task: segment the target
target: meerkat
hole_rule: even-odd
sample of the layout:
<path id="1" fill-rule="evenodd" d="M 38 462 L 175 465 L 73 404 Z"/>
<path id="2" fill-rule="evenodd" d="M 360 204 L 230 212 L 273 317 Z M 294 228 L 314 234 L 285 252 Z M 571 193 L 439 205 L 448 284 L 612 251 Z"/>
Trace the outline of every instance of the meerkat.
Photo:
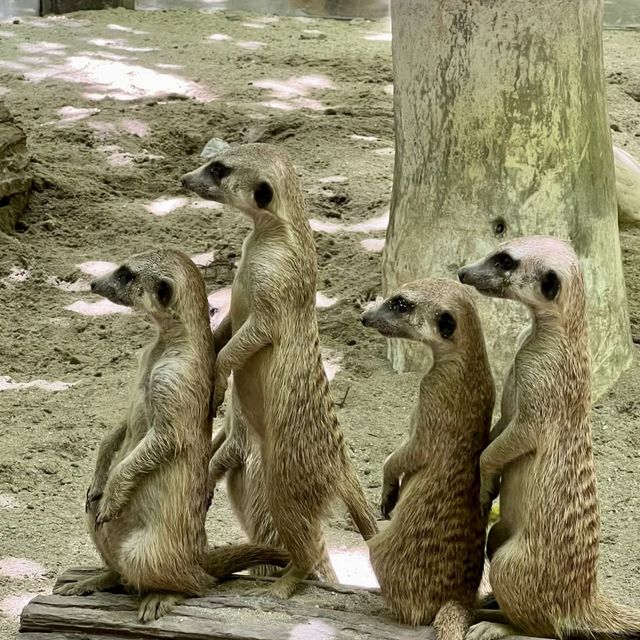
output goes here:
<path id="1" fill-rule="evenodd" d="M 213 441 L 213 455 L 209 467 L 209 491 L 212 495 L 218 483 L 225 477 L 228 498 L 234 512 L 250 542 L 275 547 L 282 546 L 269 510 L 259 443 L 251 434 L 239 407 L 229 398 L 227 404 L 223 427 L 215 435 Z M 332 567 L 325 544 L 323 554 L 316 573 L 312 577 L 336 583 L 337 577 Z M 272 576 L 278 573 L 279 567 L 272 565 L 261 565 L 250 568 L 249 573 L 255 576 Z"/>
<path id="2" fill-rule="evenodd" d="M 503 428 L 481 455 L 482 500 L 488 507 L 494 494 L 497 480 L 500 476 L 500 531 L 492 546 L 489 580 L 497 603 L 512 626 L 481 622 L 470 629 L 470 638 L 487 640 L 519 633 L 540 636 L 607 638 L 640 636 L 640 611 L 615 603 L 600 593 L 597 582 L 600 523 L 590 424 L 591 390 L 590 344 L 587 330 L 585 285 L 581 265 L 569 243 L 550 237 L 535 236 L 509 240 L 484 258 L 459 270 L 459 279 L 487 296 L 517 301 L 528 307 L 532 324 L 520 338 L 508 391 L 513 395 Z M 549 496 L 553 497 L 553 508 L 549 510 Z"/>
<path id="3" fill-rule="evenodd" d="M 333 498 L 342 498 L 365 540 L 377 533 L 377 525 L 351 462 L 336 415 L 321 357 L 315 304 L 317 267 L 315 247 L 296 171 L 284 152 L 269 144 L 245 144 L 224 151 L 203 166 L 181 177 L 183 186 L 205 198 L 234 207 L 249 216 L 254 226 L 244 242 L 241 259 L 232 288 L 230 315 L 233 336 L 218 354 L 214 387 L 214 408 L 222 402 L 229 375 L 233 372 L 232 404 L 240 408 L 252 431 L 260 441 L 269 511 L 283 546 L 292 558 L 286 572 L 269 588 L 272 595 L 286 599 L 293 595 L 299 582 L 316 569 L 323 555 L 322 521 Z"/>
<path id="4" fill-rule="evenodd" d="M 483 571 L 486 516 L 480 505 L 480 454 L 488 442 L 495 392 L 480 322 L 473 299 L 458 282 L 436 278 L 406 284 L 375 308 L 361 315 L 361 322 L 386 337 L 417 341 L 431 348 L 434 363 L 421 380 L 418 400 L 410 419 L 409 436 L 384 462 L 381 510 L 386 518 L 394 514 L 388 527 L 369 541 L 370 559 L 382 593 L 400 622 L 411 625 L 434 624 L 441 640 L 463 640 L 468 629 Z"/>
<path id="5" fill-rule="evenodd" d="M 135 255 L 113 272 L 91 282 L 91 290 L 113 302 L 143 312 L 157 327 L 157 337 L 143 350 L 126 419 L 102 441 L 85 506 L 90 533 L 106 567 L 100 576 L 60 586 L 55 593 L 70 595 L 84 595 L 121 584 L 131 591 L 146 595 L 139 608 L 139 620 L 148 621 L 166 614 L 183 596 L 203 594 L 218 578 L 266 561 L 285 567 L 289 557 L 283 551 L 251 544 L 208 549 L 205 526 L 208 499 L 206 489 L 208 464 L 211 454 L 211 422 L 208 418 L 215 361 L 204 280 L 197 267 L 182 252 L 162 250 Z"/>

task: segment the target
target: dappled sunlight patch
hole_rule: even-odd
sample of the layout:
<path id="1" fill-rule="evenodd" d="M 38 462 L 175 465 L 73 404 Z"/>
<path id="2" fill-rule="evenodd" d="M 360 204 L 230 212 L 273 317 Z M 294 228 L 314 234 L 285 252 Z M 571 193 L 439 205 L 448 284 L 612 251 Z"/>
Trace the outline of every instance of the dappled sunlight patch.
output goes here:
<path id="1" fill-rule="evenodd" d="M 382 156 L 393 156 L 395 153 L 395 149 L 392 147 L 386 147 L 384 148 L 376 149 L 374 152 L 375 155 Z"/>
<path id="2" fill-rule="evenodd" d="M 326 76 L 317 74 L 292 77 L 286 80 L 266 79 L 255 80 L 252 84 L 257 88 L 269 91 L 272 99 L 261 103 L 264 106 L 277 109 L 289 111 L 302 108 L 319 111 L 325 110 L 325 106 L 320 101 L 307 97 L 313 91 L 334 89 L 335 87 L 331 79 Z"/>
<path id="3" fill-rule="evenodd" d="M 131 46 L 124 40 L 110 40 L 99 38 L 94 38 L 92 39 L 87 39 L 88 43 L 93 45 L 110 49 L 119 50 L 137 53 L 140 52 L 149 52 L 156 51 L 159 49 L 152 47 L 143 47 Z"/>
<path id="4" fill-rule="evenodd" d="M 15 619 L 19 618 L 21 612 L 28 602 L 39 594 L 26 592 L 18 595 L 7 596 L 0 600 L 0 613 L 10 619 Z"/>
<path id="5" fill-rule="evenodd" d="M 365 250 L 378 253 L 383 251 L 385 243 L 385 239 L 381 238 L 382 239 L 373 238 L 369 238 L 361 241 L 361 245 Z"/>
<path id="6" fill-rule="evenodd" d="M 118 314 L 126 314 L 131 313 L 131 308 L 120 305 L 117 305 L 106 299 L 103 299 L 95 302 L 88 302 L 80 300 L 73 303 L 65 307 L 66 310 L 86 316 L 95 317 Z"/>
<path id="7" fill-rule="evenodd" d="M 116 31 L 124 32 L 136 35 L 144 35 L 148 33 L 147 31 L 138 30 L 133 28 L 120 25 L 116 24 L 108 24 L 107 27 L 108 29 Z"/>
<path id="8" fill-rule="evenodd" d="M 348 177 L 341 175 L 336 175 L 332 176 L 329 176 L 319 179 L 319 182 L 323 184 L 335 184 L 344 183 L 348 182 Z"/>
<path id="9" fill-rule="evenodd" d="M 216 202 L 199 198 L 182 196 L 174 197 L 161 197 L 144 206 L 146 210 L 154 215 L 159 216 L 167 215 L 177 210 L 185 208 L 202 209 L 221 209 L 222 205 Z"/>
<path id="10" fill-rule="evenodd" d="M 52 392 L 64 391 L 75 385 L 77 383 L 66 383 L 62 381 L 47 381 L 39 379 L 33 380 L 29 382 L 15 382 L 10 376 L 0 376 L 0 392 L 5 391 L 16 391 L 30 389 L 37 389 Z"/>
<path id="11" fill-rule="evenodd" d="M 80 270 L 85 274 L 97 277 L 110 273 L 116 269 L 118 265 L 116 263 L 104 261 L 87 261 L 77 265 Z"/>
<path id="12" fill-rule="evenodd" d="M 0 38 L 11 38 L 15 37 L 16 34 L 12 32 L 6 31 L 0 31 Z"/>
<path id="13" fill-rule="evenodd" d="M 17 267 L 13 267 L 10 271 L 1 281 L 5 283 L 10 284 L 22 283 L 26 281 L 30 278 L 31 274 L 30 270 L 28 269 Z"/>
<path id="14" fill-rule="evenodd" d="M 266 28 L 267 25 L 265 23 L 255 22 L 244 22 L 240 25 L 249 28 L 258 29 L 262 29 Z"/>
<path id="15" fill-rule="evenodd" d="M 6 95 L 6 94 L 10 93 L 10 89 L 9 89 L 6 87 L 0 87 L 0 96 Z"/>
<path id="16" fill-rule="evenodd" d="M 357 134 L 354 134 L 350 135 L 350 139 L 370 142 L 376 142 L 380 139 L 379 138 L 375 136 L 361 135 Z"/>
<path id="17" fill-rule="evenodd" d="M 382 32 L 380 33 L 376 33 L 365 36 L 365 39 L 369 41 L 375 41 L 392 42 L 392 34 L 389 32 Z"/>
<path id="18" fill-rule="evenodd" d="M 220 33 L 216 33 L 211 35 L 206 38 L 209 40 L 218 42 L 223 41 L 232 41 L 233 39 L 232 37 L 227 34 Z"/>
<path id="19" fill-rule="evenodd" d="M 117 100 L 125 101 L 148 97 L 159 97 L 174 94 L 190 97 L 203 102 L 211 101 L 215 98 L 202 86 L 195 82 L 185 80 L 180 77 L 138 65 L 125 63 L 117 60 L 103 60 L 93 55 L 76 55 L 68 57 L 58 65 L 51 65 L 29 70 L 24 74 L 28 79 L 36 83 L 50 77 L 54 77 L 59 80 L 88 85 L 88 91 L 84 94 L 87 99 L 98 101 L 107 97 Z"/>
<path id="20" fill-rule="evenodd" d="M 109 51 L 82 51 L 77 53 L 80 55 L 99 58 L 107 60 L 130 61 L 137 60 L 137 58 L 121 54 L 117 54 Z"/>
<path id="21" fill-rule="evenodd" d="M 394 93 L 394 88 L 393 84 L 386 84 L 383 91 L 389 95 L 393 95 Z"/>
<path id="22" fill-rule="evenodd" d="M 0 576 L 15 578 L 42 578 L 46 572 L 45 568 L 37 562 L 24 558 L 7 557 L 5 558 L 0 558 Z"/>
<path id="23" fill-rule="evenodd" d="M 299 623 L 292 627 L 288 635 L 288 640 L 333 640 L 336 638 L 337 630 L 327 622 L 311 618 L 303 622 Z"/>
<path id="24" fill-rule="evenodd" d="M 12 509 L 17 508 L 18 504 L 18 500 L 14 497 L 10 495 L 6 494 L 0 494 L 0 509 Z"/>
<path id="25" fill-rule="evenodd" d="M 107 154 L 107 162 L 114 166 L 123 166 L 157 160 L 163 160 L 165 156 L 155 155 L 143 150 L 139 153 L 134 154 L 123 150 L 119 145 L 105 145 L 98 148 L 98 150 Z"/>
<path id="26" fill-rule="evenodd" d="M 184 68 L 184 65 L 175 64 L 171 63 L 156 63 L 154 66 L 158 68 L 165 69 L 171 69 L 173 70 L 180 69 Z"/>
<path id="27" fill-rule="evenodd" d="M 39 54 L 47 53 L 51 55 L 65 56 L 66 54 L 67 45 L 55 42 L 43 41 L 35 43 L 22 43 L 17 47 L 26 53 Z"/>
<path id="28" fill-rule="evenodd" d="M 312 230 L 331 234 L 341 232 L 357 232 L 355 233 L 378 231 L 383 231 L 387 229 L 389 218 L 389 211 L 387 210 L 382 214 L 360 223 L 350 224 L 330 222 L 313 218 L 309 220 Z"/>
<path id="29" fill-rule="evenodd" d="M 198 266 L 203 267 L 207 267 L 213 263 L 214 257 L 214 253 L 211 251 L 191 256 L 191 260 Z"/>
<path id="30" fill-rule="evenodd" d="M 12 61 L 0 60 L 0 68 L 6 69 L 10 71 L 16 71 L 23 72 L 28 70 L 31 68 L 28 64 Z"/>
<path id="31" fill-rule="evenodd" d="M 330 383 L 342 369 L 341 363 L 343 359 L 343 354 L 333 350 L 322 348 L 321 353 L 324 371 Z"/>
<path id="32" fill-rule="evenodd" d="M 329 308 L 333 306 L 338 302 L 339 298 L 327 296 L 322 291 L 316 291 L 316 307 L 323 309 L 325 308 Z"/>
<path id="33" fill-rule="evenodd" d="M 66 292 L 71 292 L 73 293 L 90 291 L 90 284 L 87 280 L 80 279 L 74 282 L 69 282 L 54 276 L 49 276 L 46 281 L 49 285 Z"/>
<path id="34" fill-rule="evenodd" d="M 211 328 L 214 329 L 218 327 L 224 317 L 229 311 L 231 299 L 231 287 L 224 287 L 209 294 L 208 299 L 210 311 L 211 324 Z"/>
<path id="35" fill-rule="evenodd" d="M 266 46 L 266 43 L 258 41 L 236 41 L 235 44 L 239 47 L 250 50 L 257 50 L 261 48 Z"/>
<path id="36" fill-rule="evenodd" d="M 368 547 L 364 545 L 351 548 L 346 547 L 332 548 L 329 549 L 329 556 L 339 582 L 343 584 L 368 588 L 375 588 L 379 587 L 376 577 L 370 564 Z"/>
<path id="37" fill-rule="evenodd" d="M 100 109 L 94 108 L 80 108 L 69 105 L 60 108 L 56 111 L 60 119 L 57 123 L 59 126 L 66 126 L 79 121 L 83 120 L 100 112 Z"/>

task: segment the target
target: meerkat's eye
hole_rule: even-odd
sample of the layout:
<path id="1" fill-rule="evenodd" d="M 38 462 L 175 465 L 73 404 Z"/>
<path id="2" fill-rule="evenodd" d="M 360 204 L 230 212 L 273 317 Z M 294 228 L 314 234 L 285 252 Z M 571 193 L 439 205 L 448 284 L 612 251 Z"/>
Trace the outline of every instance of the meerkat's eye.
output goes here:
<path id="1" fill-rule="evenodd" d="M 266 182 L 261 182 L 256 188 L 254 192 L 254 198 L 257 206 L 262 209 L 266 208 L 273 199 L 273 191 L 271 186 Z"/>
<path id="2" fill-rule="evenodd" d="M 412 311 L 415 305 L 402 296 L 395 296 L 390 300 L 388 304 L 390 309 L 395 312 L 404 314 Z"/>
<path id="3" fill-rule="evenodd" d="M 509 271 L 513 269 L 516 263 L 513 259 L 509 254 L 505 252 L 501 252 L 494 256 L 493 260 L 495 265 L 500 269 L 504 271 Z"/>
<path id="4" fill-rule="evenodd" d="M 115 273 L 115 277 L 121 284 L 125 285 L 131 283 L 135 278 L 135 274 L 126 266 L 120 266 Z"/>
<path id="5" fill-rule="evenodd" d="M 231 173 L 231 168 L 227 166 L 220 162 L 214 162 L 210 165 L 209 170 L 211 174 L 216 180 L 220 181 Z"/>
<path id="6" fill-rule="evenodd" d="M 448 312 L 443 312 L 438 316 L 437 320 L 438 330 L 443 339 L 448 339 L 452 337 L 455 331 L 456 327 L 456 322 L 454 317 Z"/>

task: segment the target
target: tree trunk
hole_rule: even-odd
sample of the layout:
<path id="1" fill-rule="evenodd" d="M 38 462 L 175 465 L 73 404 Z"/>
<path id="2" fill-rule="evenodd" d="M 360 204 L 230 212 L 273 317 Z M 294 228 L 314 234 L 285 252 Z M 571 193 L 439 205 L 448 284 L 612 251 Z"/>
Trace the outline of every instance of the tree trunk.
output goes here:
<path id="1" fill-rule="evenodd" d="M 459 266 L 480 258 L 509 237 L 538 234 L 552 235 L 570 239 L 585 268 L 594 376 L 594 398 L 608 389 L 631 362 L 632 348 L 618 233 L 613 156 L 606 111 L 602 45 L 602 0 L 429 0 L 394 0 L 391 4 L 393 47 L 396 142 L 395 172 L 391 213 L 383 261 L 385 291 L 413 279 L 433 275 L 455 276 Z M 497 384 L 501 384 L 514 353 L 515 339 L 527 316 L 513 303 L 481 299 L 479 305 Z M 397 371 L 425 367 L 429 356 L 415 343 L 389 341 L 389 357 Z"/>

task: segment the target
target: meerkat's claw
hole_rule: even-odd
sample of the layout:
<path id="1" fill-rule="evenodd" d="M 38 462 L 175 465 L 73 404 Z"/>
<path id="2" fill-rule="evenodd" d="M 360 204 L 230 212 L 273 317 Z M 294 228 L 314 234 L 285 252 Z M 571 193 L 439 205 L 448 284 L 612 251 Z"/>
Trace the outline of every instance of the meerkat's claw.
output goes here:
<path id="1" fill-rule="evenodd" d="M 506 625 L 483 621 L 471 626 L 466 636 L 466 640 L 498 640 L 513 635 L 518 635 L 517 631 Z"/>
<path id="2" fill-rule="evenodd" d="M 102 497 L 102 492 L 96 492 L 91 490 L 90 486 L 86 493 L 85 508 L 85 514 L 90 510 L 91 505 L 99 501 Z"/>
<path id="3" fill-rule="evenodd" d="M 160 618 L 168 613 L 183 599 L 178 595 L 167 593 L 149 593 L 143 600 L 139 608 L 138 615 L 139 622 L 147 623 Z"/>
<path id="4" fill-rule="evenodd" d="M 79 596 L 90 595 L 96 591 L 96 587 L 84 584 L 82 580 L 77 582 L 72 582 L 59 585 L 52 590 L 55 595 L 74 596 Z"/>

